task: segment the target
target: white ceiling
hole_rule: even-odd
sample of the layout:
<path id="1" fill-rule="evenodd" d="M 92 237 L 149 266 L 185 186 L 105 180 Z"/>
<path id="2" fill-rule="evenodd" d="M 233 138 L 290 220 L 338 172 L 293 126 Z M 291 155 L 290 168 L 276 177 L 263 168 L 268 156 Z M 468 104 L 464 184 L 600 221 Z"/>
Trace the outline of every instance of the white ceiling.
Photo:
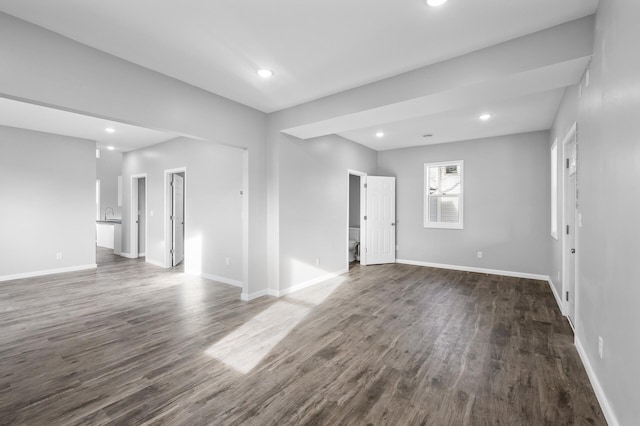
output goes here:
<path id="1" fill-rule="evenodd" d="M 105 148 L 112 145 L 115 150 L 125 152 L 176 138 L 177 134 L 153 130 L 65 111 L 3 98 L 0 98 L 0 125 L 74 137 L 96 141 L 98 148 Z M 110 127 L 116 130 L 113 134 L 107 133 L 104 129 Z"/>
<path id="2" fill-rule="evenodd" d="M 379 151 L 384 150 L 474 139 L 549 129 L 552 125 L 555 114 L 564 92 L 563 88 L 505 100 L 481 103 L 446 112 L 392 123 L 381 126 L 370 127 L 339 134 L 341 136 Z M 491 120 L 481 121 L 478 116 L 486 112 L 491 112 Z M 375 134 L 380 130 L 384 132 L 384 138 L 378 138 Z M 424 134 L 432 134 L 432 137 L 424 138 Z"/>
<path id="3" fill-rule="evenodd" d="M 451 0 L 440 8 L 427 7 L 422 0 L 214 0 L 120 0 L 98 1 L 76 0 L 0 0 L 0 10 L 51 30 L 88 45 L 266 112 L 278 110 L 359 86 L 592 14 L 599 0 Z M 254 73 L 262 67 L 274 70 L 275 76 L 267 82 Z"/>

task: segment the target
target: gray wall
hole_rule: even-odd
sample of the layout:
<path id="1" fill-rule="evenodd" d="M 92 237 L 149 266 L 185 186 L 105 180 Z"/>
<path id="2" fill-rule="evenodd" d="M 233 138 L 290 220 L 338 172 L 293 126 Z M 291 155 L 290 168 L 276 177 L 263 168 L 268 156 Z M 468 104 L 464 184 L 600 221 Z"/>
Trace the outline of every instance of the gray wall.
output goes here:
<path id="1" fill-rule="evenodd" d="M 104 218 L 106 208 L 111 206 L 116 214 L 112 216 L 110 209 L 108 218 L 116 217 L 121 219 L 121 207 L 118 206 L 118 178 L 122 173 L 122 160 L 123 156 L 121 152 L 111 151 L 104 149 L 100 149 L 100 158 L 96 160 L 97 164 L 97 179 L 100 179 L 100 217 Z"/>
<path id="2" fill-rule="evenodd" d="M 0 93 L 6 96 L 49 106 L 154 129 L 170 131 L 194 138 L 248 149 L 247 175 L 249 203 L 248 224 L 248 262 L 242 275 L 246 275 L 244 293 L 254 293 L 267 288 L 267 211 L 266 114 L 227 99 L 81 44 L 6 14 L 0 12 L 0 54 L 4 60 L 0 71 Z"/>
<path id="3" fill-rule="evenodd" d="M 146 260 L 158 264 L 164 263 L 165 201 L 164 170 L 186 167 L 185 181 L 186 209 L 185 224 L 185 271 L 242 282 L 242 198 L 239 191 L 243 189 L 242 149 L 183 138 L 179 138 L 143 149 L 125 153 L 123 163 L 123 214 L 126 219 L 130 217 L 131 175 L 147 173 L 147 237 Z M 130 253 L 130 220 L 125 220 L 122 225 L 123 239 L 123 252 Z M 229 257 L 229 266 L 224 262 Z"/>
<path id="4" fill-rule="evenodd" d="M 491 269 L 514 272 L 548 275 L 548 248 L 550 192 L 548 131 L 531 133 L 379 152 L 379 174 L 397 177 L 397 259 Z M 464 230 L 423 228 L 424 163 L 447 161 L 464 159 Z M 483 251 L 484 259 L 477 259 L 477 251 Z"/>
<path id="5" fill-rule="evenodd" d="M 96 266 L 95 190 L 96 163 L 95 158 L 95 142 L 86 140 L 0 126 L 0 193 L 2 209 L 0 215 L 0 232 L 2 243 L 0 247 L 0 277 L 66 268 Z M 63 252 L 63 259 L 56 260 L 57 252 Z"/>
<path id="6" fill-rule="evenodd" d="M 360 176 L 354 175 L 349 175 L 349 227 L 353 227 L 358 228 L 360 227 Z"/>
<path id="7" fill-rule="evenodd" d="M 640 322 L 640 287 L 637 282 L 640 275 L 640 231 L 637 223 L 640 212 L 640 139 L 640 57 L 638 53 L 640 1 L 601 0 L 596 17 L 594 54 L 590 68 L 590 86 L 586 87 L 582 79 L 583 95 L 578 104 L 578 166 L 579 212 L 583 217 L 583 226 L 577 230 L 578 278 L 576 301 L 576 342 L 581 347 L 621 426 L 637 424 L 640 417 L 640 402 L 638 388 L 640 381 L 640 341 L 638 330 Z M 570 122 L 573 118 L 570 113 L 561 110 L 557 122 Z M 598 336 L 604 339 L 603 359 L 598 354 Z"/>
<path id="8" fill-rule="evenodd" d="M 335 135 L 303 141 L 293 137 L 277 134 L 278 152 L 278 206 L 279 254 L 277 289 L 284 291 L 331 273 L 342 271 L 348 267 L 347 257 L 348 199 L 348 169 L 372 174 L 376 171 L 377 153 L 370 149 Z M 287 117 L 285 112 L 277 116 L 282 119 Z M 316 265 L 316 258 L 321 262 Z"/>

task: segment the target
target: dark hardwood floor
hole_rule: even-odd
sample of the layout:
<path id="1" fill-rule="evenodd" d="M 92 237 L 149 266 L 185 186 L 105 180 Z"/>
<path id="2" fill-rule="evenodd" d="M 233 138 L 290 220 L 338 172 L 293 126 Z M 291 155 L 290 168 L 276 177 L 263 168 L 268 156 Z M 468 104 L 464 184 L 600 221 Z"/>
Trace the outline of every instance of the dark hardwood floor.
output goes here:
<path id="1" fill-rule="evenodd" d="M 601 425 L 606 424 L 572 341 L 572 331 L 559 312 L 546 282 L 402 265 L 354 267 L 346 275 L 280 299 L 265 297 L 247 303 L 239 301 L 240 289 L 100 252 L 99 269 L 0 283 L 0 424 L 52 425 L 83 424 L 157 424 L 180 425 L 221 424 L 275 425 L 301 424 L 354 425 Z"/>

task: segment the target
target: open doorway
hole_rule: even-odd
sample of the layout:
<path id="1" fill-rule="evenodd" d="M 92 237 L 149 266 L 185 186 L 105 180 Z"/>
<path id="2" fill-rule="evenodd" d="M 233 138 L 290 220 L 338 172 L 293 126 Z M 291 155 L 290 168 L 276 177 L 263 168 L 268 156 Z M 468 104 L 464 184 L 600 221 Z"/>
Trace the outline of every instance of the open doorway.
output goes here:
<path id="1" fill-rule="evenodd" d="M 147 211 L 147 183 L 146 174 L 132 175 L 131 177 L 131 240 L 130 244 L 131 250 L 131 257 L 137 258 L 146 256 L 147 236 L 146 209 Z"/>
<path id="2" fill-rule="evenodd" d="M 175 169 L 165 170 L 165 192 L 166 196 L 165 213 L 165 241 L 168 242 L 165 253 L 165 263 L 166 267 L 175 267 L 183 265 L 185 254 L 185 214 L 186 208 L 185 203 L 186 195 L 186 167 Z"/>
<path id="3" fill-rule="evenodd" d="M 362 179 L 367 174 L 352 170 L 348 170 L 348 188 L 347 219 L 347 264 L 351 267 L 360 263 L 361 245 L 361 223 L 363 219 L 362 213 L 364 210 L 363 204 L 364 194 L 361 189 L 362 187 Z"/>

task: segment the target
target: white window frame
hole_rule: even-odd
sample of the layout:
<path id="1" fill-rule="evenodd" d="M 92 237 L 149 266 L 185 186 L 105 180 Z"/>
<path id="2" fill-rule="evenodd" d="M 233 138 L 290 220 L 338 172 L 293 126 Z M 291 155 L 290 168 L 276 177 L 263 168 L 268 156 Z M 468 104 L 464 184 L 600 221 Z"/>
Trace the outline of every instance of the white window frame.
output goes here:
<path id="1" fill-rule="evenodd" d="M 452 229 L 464 229 L 464 160 L 457 160 L 455 161 L 448 161 L 424 164 L 423 188 L 424 206 L 423 212 L 424 216 L 424 227 L 427 228 Z M 459 219 L 457 223 L 430 222 L 430 202 L 431 195 L 429 192 L 429 185 L 428 181 L 429 173 L 429 169 L 433 167 L 441 167 L 444 166 L 457 166 L 460 174 L 460 193 L 458 197 Z"/>
<path id="2" fill-rule="evenodd" d="M 550 153 L 551 159 L 551 199 L 551 236 L 558 241 L 558 160 L 557 137 L 552 144 Z"/>

